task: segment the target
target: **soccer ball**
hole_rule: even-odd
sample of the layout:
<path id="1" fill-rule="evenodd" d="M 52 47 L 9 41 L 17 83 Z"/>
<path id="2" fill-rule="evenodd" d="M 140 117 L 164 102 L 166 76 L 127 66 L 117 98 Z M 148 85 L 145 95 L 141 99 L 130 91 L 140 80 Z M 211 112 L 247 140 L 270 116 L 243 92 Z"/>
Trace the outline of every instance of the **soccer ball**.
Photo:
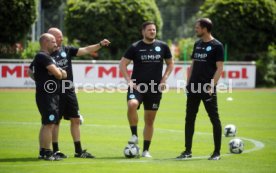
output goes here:
<path id="1" fill-rule="evenodd" d="M 125 157 L 130 158 L 138 157 L 139 155 L 139 147 L 137 145 L 133 144 L 128 144 L 124 149 L 124 153 Z"/>
<path id="2" fill-rule="evenodd" d="M 235 139 L 230 140 L 229 145 L 229 149 L 231 153 L 238 154 L 242 153 L 244 149 L 244 144 L 242 140 L 238 138 L 233 138 Z"/>
<path id="3" fill-rule="evenodd" d="M 229 125 L 226 125 L 224 129 L 224 133 L 225 137 L 234 137 L 236 134 L 236 130 L 237 132 L 236 126 L 232 124 L 227 124 Z"/>

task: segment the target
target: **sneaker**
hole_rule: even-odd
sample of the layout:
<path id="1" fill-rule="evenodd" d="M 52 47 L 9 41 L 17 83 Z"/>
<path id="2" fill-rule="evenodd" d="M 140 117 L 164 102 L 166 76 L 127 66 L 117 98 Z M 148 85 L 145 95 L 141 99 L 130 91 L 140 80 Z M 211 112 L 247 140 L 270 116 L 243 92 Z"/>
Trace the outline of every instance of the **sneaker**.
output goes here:
<path id="1" fill-rule="evenodd" d="M 53 154 L 48 156 L 46 155 L 44 156 L 44 160 L 51 161 L 59 161 L 63 159 L 61 158 L 60 157 Z"/>
<path id="2" fill-rule="evenodd" d="M 58 156 L 61 158 L 68 158 L 68 156 L 61 152 L 60 151 L 56 151 L 53 155 Z"/>
<path id="3" fill-rule="evenodd" d="M 215 152 L 207 159 L 210 160 L 220 160 L 220 154 Z"/>
<path id="4" fill-rule="evenodd" d="M 73 156 L 75 157 L 78 158 L 95 158 L 95 156 L 94 156 L 86 151 L 87 150 L 83 150 L 81 153 L 77 153 Z"/>
<path id="5" fill-rule="evenodd" d="M 150 151 L 145 150 L 144 152 L 143 150 L 142 157 L 148 158 L 151 158 L 152 157 L 149 152 Z"/>
<path id="6" fill-rule="evenodd" d="M 180 155 L 175 158 L 179 159 L 183 159 L 192 158 L 192 152 L 190 151 L 183 151 Z"/>
<path id="7" fill-rule="evenodd" d="M 136 135 L 132 135 L 132 136 L 128 142 L 128 144 L 138 144 L 138 137 Z"/>

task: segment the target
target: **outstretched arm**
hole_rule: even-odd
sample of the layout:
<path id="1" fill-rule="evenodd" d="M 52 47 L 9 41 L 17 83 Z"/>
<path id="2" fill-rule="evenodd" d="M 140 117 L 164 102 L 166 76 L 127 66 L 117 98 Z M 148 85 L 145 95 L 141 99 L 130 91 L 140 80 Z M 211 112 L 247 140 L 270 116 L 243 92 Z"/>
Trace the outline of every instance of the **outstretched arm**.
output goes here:
<path id="1" fill-rule="evenodd" d="M 110 43 L 110 41 L 106 39 L 104 39 L 97 44 L 90 45 L 85 47 L 82 47 L 78 49 L 77 56 L 81 56 L 86 55 L 99 50 L 100 48 L 104 46 L 108 46 Z"/>

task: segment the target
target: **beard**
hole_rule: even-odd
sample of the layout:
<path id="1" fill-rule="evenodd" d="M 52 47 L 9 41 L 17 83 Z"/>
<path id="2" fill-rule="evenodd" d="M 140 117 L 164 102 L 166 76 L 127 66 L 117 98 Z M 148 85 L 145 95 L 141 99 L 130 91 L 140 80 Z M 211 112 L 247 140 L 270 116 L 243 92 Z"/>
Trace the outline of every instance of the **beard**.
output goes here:
<path id="1" fill-rule="evenodd" d="M 59 49 L 57 48 L 59 47 L 55 46 L 52 48 L 48 48 L 48 52 L 51 54 Z"/>
<path id="2" fill-rule="evenodd" d="M 145 37 L 145 41 L 146 40 L 150 42 L 153 42 L 155 40 L 155 36 L 151 37 Z"/>
<path id="3" fill-rule="evenodd" d="M 205 34 L 201 33 L 196 33 L 197 37 L 201 37 L 200 38 Z"/>

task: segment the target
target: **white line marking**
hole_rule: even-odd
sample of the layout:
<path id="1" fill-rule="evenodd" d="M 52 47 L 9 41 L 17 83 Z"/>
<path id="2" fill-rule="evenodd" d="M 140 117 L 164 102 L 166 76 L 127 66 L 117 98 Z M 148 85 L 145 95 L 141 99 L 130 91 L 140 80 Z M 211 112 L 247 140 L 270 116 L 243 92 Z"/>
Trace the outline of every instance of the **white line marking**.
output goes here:
<path id="1" fill-rule="evenodd" d="M 116 159 L 108 160 L 108 162 L 114 160 L 114 162 L 121 163 L 147 163 L 154 162 L 169 161 L 167 160 L 174 161 L 193 160 L 200 159 L 204 159 L 210 157 L 208 156 L 193 156 L 192 158 L 186 159 L 164 158 L 166 159 L 149 159 L 145 160 L 133 159 Z M 107 163 L 105 160 L 101 161 L 100 161 L 96 158 L 97 162 L 61 162 L 55 162 L 53 163 L 58 163 L 58 165 L 52 163 L 48 164 L 37 164 L 39 162 L 36 162 L 36 164 L 16 165 L 11 165 L 7 164 L 5 165 L 1 164 L 0 166 L 18 167 L 23 166 L 48 166 L 52 165 L 56 166 L 61 165 L 71 165 L 88 164 Z M 243 153 L 248 153 L 259 150 L 263 149 L 266 145 L 260 141 L 253 139 L 242 137 L 238 137 L 243 140 L 248 141 L 254 144 L 254 147 L 250 149 L 244 150 Z M 9 122 L 5 121 L 7 122 L 0 122 L 0 125 L 41 125 L 40 123 L 30 122 Z M 165 129 L 161 128 L 156 128 L 156 130 L 174 133 L 184 133 L 184 130 Z M 95 124 L 85 124 L 85 126 L 100 127 L 107 127 L 107 125 Z M 108 125 L 109 128 L 129 128 L 126 126 Z M 211 133 L 203 132 L 195 132 L 196 134 L 203 135 L 212 135 Z M 230 156 L 234 154 L 232 154 L 223 154 L 220 156 Z M 90 160 L 94 160 L 96 159 L 92 159 Z"/>

